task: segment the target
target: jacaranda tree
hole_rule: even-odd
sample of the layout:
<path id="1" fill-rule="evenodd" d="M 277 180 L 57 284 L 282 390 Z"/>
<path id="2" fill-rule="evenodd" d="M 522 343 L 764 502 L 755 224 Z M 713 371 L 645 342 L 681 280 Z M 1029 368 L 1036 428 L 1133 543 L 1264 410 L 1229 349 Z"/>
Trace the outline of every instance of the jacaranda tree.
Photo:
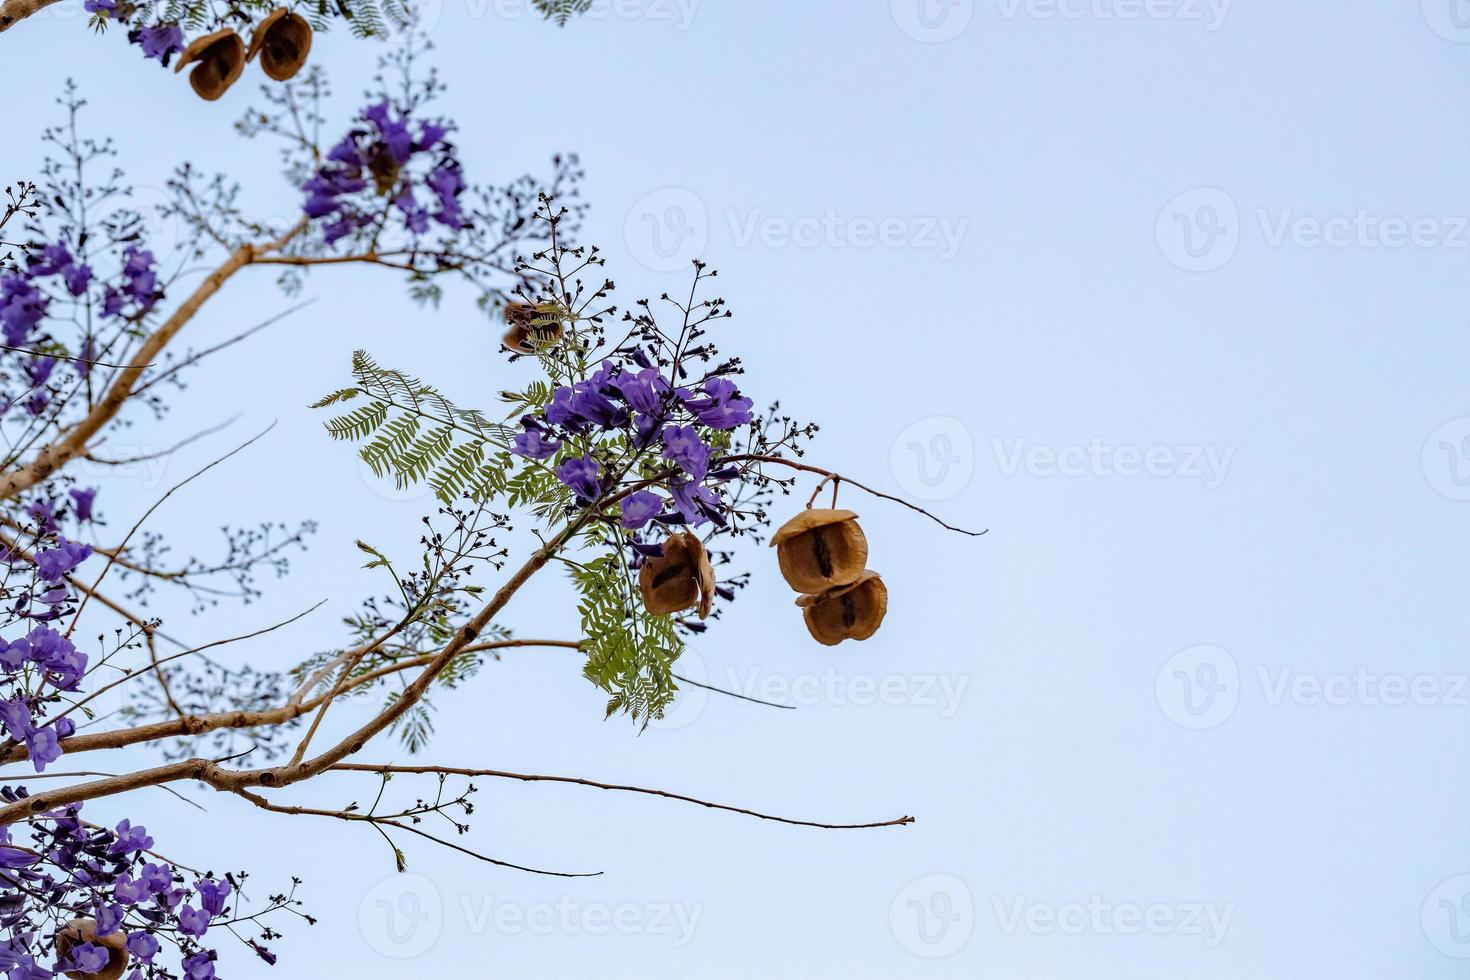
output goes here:
<path id="1" fill-rule="evenodd" d="M 146 831 L 147 787 L 202 786 L 246 800 L 266 813 L 343 822 L 385 842 L 401 870 L 408 842 L 439 844 L 508 870 L 558 875 L 476 852 L 430 829 L 429 815 L 466 830 L 476 778 L 551 779 L 664 797 L 818 829 L 901 826 L 909 817 L 857 824 L 800 821 L 657 790 L 494 770 L 380 764 L 362 754 L 395 735 L 414 753 L 430 747 L 432 693 L 471 682 L 485 658 L 506 647 L 547 645 L 579 650 L 584 677 L 607 694 L 607 712 L 641 726 L 661 716 L 678 689 L 677 662 L 690 637 L 711 627 L 746 582 L 742 561 L 786 577 L 811 637 L 825 645 L 867 638 L 880 626 L 889 598 L 855 513 L 835 507 L 840 487 L 932 515 L 803 458 L 815 427 L 756 404 L 739 360 L 716 347 L 727 304 L 709 292 L 716 273 L 697 262 L 682 293 L 619 305 L 597 249 L 578 242 L 580 173 L 574 156 L 554 157 L 549 174 L 486 187 L 470 182 L 457 159 L 453 124 L 433 112 L 438 83 L 419 67 L 427 49 L 412 41 L 384 60 L 375 91 L 351 120 L 323 118 L 324 74 L 313 68 L 266 90 L 266 101 L 237 124 L 242 137 L 278 140 L 301 207 L 295 219 L 276 225 L 244 213 L 232 178 L 178 166 L 165 214 L 189 231 L 171 251 L 156 251 L 103 142 L 86 139 L 83 100 L 69 88 L 38 180 L 6 189 L 0 274 L 0 428 L 0 562 L 4 607 L 0 648 L 0 763 L 10 768 L 0 789 L 0 970 L 13 980 L 53 977 L 213 978 L 221 942 L 241 942 L 271 964 L 280 930 L 309 918 L 291 880 L 246 903 L 241 855 L 228 850 L 189 861 L 232 871 L 193 871 Z M 226 528 L 223 555 L 180 558 L 142 514 L 110 514 L 106 482 L 78 478 L 131 460 L 107 454 L 106 437 L 122 425 L 145 426 L 187 395 L 178 381 L 205 359 L 227 358 L 244 335 L 180 352 L 191 323 L 230 280 L 259 276 L 249 288 L 296 291 L 316 266 L 377 266 L 428 307 L 466 290 L 504 329 L 503 360 L 484 366 L 498 393 L 492 404 L 464 405 L 410 375 L 344 349 L 341 381 L 318 401 L 328 437 L 351 444 L 381 480 L 430 486 L 437 499 L 417 554 L 397 555 L 363 540 L 356 556 L 383 577 L 385 595 L 364 600 L 338 647 L 304 656 L 288 671 L 251 668 L 218 655 L 240 636 L 221 600 L 257 596 L 262 573 L 282 573 L 312 524 Z M 579 597 L 580 634 L 543 641 L 513 634 L 513 603 L 524 584 L 550 566 L 570 576 Z M 276 802 L 273 792 L 331 772 L 379 782 L 375 804 L 307 807 Z M 146 610 L 158 590 L 179 590 L 217 627 L 213 643 L 183 649 Z M 90 0 L 102 20 L 118 20 L 144 35 L 176 6 Z M 108 776 L 86 759 L 138 744 L 157 749 L 156 765 Z M 393 776 L 427 778 L 431 789 L 410 807 L 387 806 L 381 787 Z M 86 802 L 127 794 L 132 817 L 104 827 L 87 821 Z M 377 697 L 369 721 L 342 727 L 326 721 L 336 703 Z M 769 535 L 773 504 L 804 480 L 812 493 Z M 519 555 L 504 543 L 512 526 L 534 529 L 539 545 Z M 93 713 L 103 695 L 123 698 L 120 718 Z M 255 436 L 210 463 L 258 450 Z M 742 546 L 770 541 L 776 561 Z"/>

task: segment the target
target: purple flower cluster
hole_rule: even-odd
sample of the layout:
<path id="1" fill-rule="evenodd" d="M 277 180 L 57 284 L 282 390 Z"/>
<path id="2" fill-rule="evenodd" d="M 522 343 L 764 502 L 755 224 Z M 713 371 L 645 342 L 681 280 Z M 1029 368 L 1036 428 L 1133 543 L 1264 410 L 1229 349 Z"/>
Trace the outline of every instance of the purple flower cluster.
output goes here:
<path id="1" fill-rule="evenodd" d="M 725 524 L 719 485 L 737 474 L 734 469 L 712 469 L 714 450 L 700 430 L 729 430 L 752 422 L 753 400 L 742 396 L 734 383 L 722 377 L 710 377 L 695 389 L 671 385 L 641 348 L 625 349 L 632 362 L 605 361 L 588 379 L 555 389 L 543 415 L 522 417 L 522 432 L 514 438 L 513 453 L 541 461 L 559 454 L 569 440 L 579 440 L 599 432 L 624 431 L 638 451 L 657 450 L 675 472 L 667 481 L 668 500 L 650 490 L 639 490 L 621 500 L 620 526 L 635 532 L 652 522 L 673 525 Z M 560 482 L 572 490 L 582 504 L 589 504 L 611 489 L 612 476 L 592 454 L 564 458 L 553 470 Z"/>
<path id="2" fill-rule="evenodd" d="M 75 724 L 69 717 L 61 717 L 52 723 L 37 725 L 35 715 L 48 694 L 76 691 L 87 670 L 88 659 L 68 638 L 48 627 L 38 626 L 24 637 L 10 641 L 0 640 L 0 672 L 12 694 L 0 702 L 0 726 L 16 742 L 25 744 L 36 771 L 40 772 L 63 755 L 60 742 L 75 733 Z M 30 691 L 24 682 L 26 675 L 36 678 Z M 44 686 L 49 686 L 53 692 L 45 692 Z"/>
<path id="3" fill-rule="evenodd" d="M 163 295 L 158 284 L 155 258 L 152 252 L 130 245 L 125 249 L 120 274 L 121 282 L 116 285 L 107 285 L 104 289 L 102 313 L 106 317 L 127 316 L 132 319 L 150 311 Z"/>
<path id="4" fill-rule="evenodd" d="M 31 255 L 22 273 L 0 276 L 0 330 L 7 345 L 23 347 L 49 311 L 50 299 L 42 287 L 43 279 L 55 277 L 71 297 L 83 297 L 96 278 L 91 267 L 75 258 L 67 244 L 56 242 Z M 127 316 L 133 318 L 149 312 L 161 297 L 153 253 L 129 245 L 123 252 L 118 284 L 104 284 L 101 313 L 107 317 Z M 33 388 L 38 383 L 33 375 Z"/>
<path id="5" fill-rule="evenodd" d="M 0 827 L 0 933 L 0 970 L 11 980 L 49 980 L 63 971 L 95 974 L 108 964 L 109 951 L 97 941 L 119 936 L 134 968 L 127 977 L 173 976 L 158 961 L 163 948 L 161 934 L 178 946 L 180 975 L 189 980 L 214 980 L 216 952 L 200 945 L 199 939 L 230 912 L 227 901 L 235 889 L 231 879 L 201 876 L 189 886 L 180 870 L 148 852 L 155 843 L 144 828 L 124 819 L 111 831 L 80 820 L 81 804 L 63 810 L 44 813 L 29 821 L 30 846 L 14 841 L 12 826 Z M 90 938 L 71 946 L 65 958 L 44 950 L 56 928 L 77 917 L 95 922 Z M 29 798 L 25 788 L 0 788 L 0 801 L 12 803 Z M 269 962 L 274 956 L 253 942 L 251 946 Z M 45 895 L 44 909 L 27 897 Z M 55 921 L 37 920 L 42 914 Z"/>
<path id="6" fill-rule="evenodd" d="M 412 122 L 406 113 L 395 116 L 393 108 L 386 99 L 366 108 L 358 117 L 363 124 L 354 127 L 330 152 L 324 165 L 302 186 L 306 196 L 304 211 L 311 219 L 327 219 L 323 232 L 329 245 L 359 229 L 373 226 L 387 219 L 365 191 L 388 199 L 390 213 L 396 213 L 412 236 L 425 234 L 433 222 L 455 230 L 467 227 L 459 199 L 466 187 L 451 144 L 445 139 L 449 126 L 433 121 Z M 423 167 L 414 168 L 415 157 L 425 160 Z"/>

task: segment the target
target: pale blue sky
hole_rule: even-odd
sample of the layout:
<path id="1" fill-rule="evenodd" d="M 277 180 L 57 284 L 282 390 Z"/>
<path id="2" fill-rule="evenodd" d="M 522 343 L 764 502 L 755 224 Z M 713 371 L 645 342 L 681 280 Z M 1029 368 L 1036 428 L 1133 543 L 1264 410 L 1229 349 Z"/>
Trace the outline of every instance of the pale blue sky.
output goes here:
<path id="1" fill-rule="evenodd" d="M 898 508 L 855 496 L 892 608 L 876 638 L 830 650 L 809 642 L 768 551 L 745 555 L 757 583 L 695 650 L 708 679 L 801 705 L 783 712 L 700 695 L 646 736 L 610 720 L 571 656 L 517 653 L 441 704 L 437 760 L 648 784 L 796 816 L 839 821 L 917 816 L 906 829 L 840 833 L 784 827 L 666 802 L 560 787 L 483 783 L 471 843 L 507 860 L 607 874 L 574 884 L 507 873 L 411 844 L 413 879 L 397 880 L 374 833 L 261 813 L 211 795 L 208 820 L 161 793 L 128 804 L 181 859 L 218 867 L 243 850 L 260 889 L 299 873 L 317 928 L 288 928 L 279 975 L 433 978 L 458 970 L 494 977 L 1453 977 L 1470 954 L 1470 870 L 1465 536 L 1470 524 L 1467 160 L 1470 19 L 1436 0 L 1350 4 L 1181 0 L 956 0 L 921 13 L 916 3 L 622 1 L 560 31 L 510 3 L 436 0 L 433 36 L 470 173 L 502 180 L 573 149 L 587 166 L 588 240 L 603 244 L 625 301 L 683 284 L 664 268 L 700 244 L 736 314 L 723 345 L 748 360 L 747 390 L 824 424 L 814 459 L 888 489 L 926 495 L 951 520 L 992 529 L 978 542 L 950 535 Z M 467 302 L 416 313 L 391 279 L 339 269 L 308 285 L 319 302 L 199 374 L 170 420 L 133 430 L 149 446 L 244 410 L 230 437 L 279 420 L 266 445 L 213 474 L 158 517 L 181 544 L 229 519 L 317 517 L 323 530 L 292 576 L 258 605 L 168 627 L 202 641 L 331 599 L 312 619 L 234 653 L 279 667 L 340 637 L 336 622 L 370 588 L 352 539 L 408 549 L 423 505 L 374 487 L 304 405 L 342 382 L 353 346 L 434 381 L 463 403 L 487 403 L 510 372 Z M 274 152 L 230 135 L 249 86 L 210 106 L 116 39 L 90 40 L 64 6 L 0 38 L 13 95 L 7 177 L 31 170 L 49 94 L 74 74 L 138 184 L 158 186 L 178 158 L 236 170 L 257 207 L 286 215 L 299 198 L 274 178 Z M 189 328 L 202 346 L 285 306 L 258 275 Z M 567 586 L 548 575 L 507 619 L 523 635 L 573 636 L 575 613 Z M 331 68 L 344 115 L 369 77 L 374 46 L 321 37 L 313 58 Z M 116 525 L 150 500 L 142 476 L 108 494 Z M 290 799 L 340 805 L 362 790 L 345 783 L 299 789 Z M 218 450 L 182 452 L 167 480 Z M 386 919 L 416 902 L 427 920 Z M 226 976 L 265 974 L 242 959 Z"/>

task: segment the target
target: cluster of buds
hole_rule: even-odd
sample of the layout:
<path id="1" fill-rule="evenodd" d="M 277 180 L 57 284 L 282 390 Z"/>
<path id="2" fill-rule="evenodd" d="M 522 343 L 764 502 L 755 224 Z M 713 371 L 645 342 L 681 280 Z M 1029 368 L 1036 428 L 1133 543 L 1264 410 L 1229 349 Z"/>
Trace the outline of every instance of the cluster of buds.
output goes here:
<path id="1" fill-rule="evenodd" d="M 191 86 L 200 97 L 208 101 L 218 100 L 240 77 L 246 64 L 258 58 L 266 75 L 276 81 L 288 81 L 304 66 L 312 44 L 312 29 L 304 18 L 284 8 L 277 8 L 255 27 L 249 46 L 232 28 L 225 28 L 195 39 L 184 48 L 175 67 L 175 72 L 181 72 L 186 66 L 195 65 L 189 76 Z"/>
<path id="2" fill-rule="evenodd" d="M 780 569 L 788 584 L 801 594 L 796 601 L 811 635 L 819 642 L 832 647 L 847 639 L 864 640 L 876 633 L 887 610 L 887 590 L 878 573 L 866 568 L 869 544 L 852 510 L 809 508 L 785 523 L 774 535 L 770 544 L 776 548 Z"/>

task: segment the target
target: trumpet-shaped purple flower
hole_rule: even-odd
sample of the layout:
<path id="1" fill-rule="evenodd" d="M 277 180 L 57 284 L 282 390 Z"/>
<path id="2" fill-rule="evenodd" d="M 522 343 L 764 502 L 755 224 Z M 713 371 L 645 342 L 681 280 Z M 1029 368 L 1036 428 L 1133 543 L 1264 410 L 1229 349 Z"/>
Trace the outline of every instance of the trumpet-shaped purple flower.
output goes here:
<path id="1" fill-rule="evenodd" d="M 753 400 L 740 396 L 738 388 L 734 383 L 722 378 L 713 378 L 704 383 L 705 397 L 685 398 L 685 406 L 697 416 L 702 424 L 714 429 L 727 430 L 749 423 L 753 417 Z"/>
<path id="2" fill-rule="evenodd" d="M 153 959 L 161 949 L 161 945 L 154 935 L 148 932 L 136 931 L 129 935 L 126 942 L 126 947 L 128 951 L 134 958 L 143 963 L 151 963 Z"/>
<path id="3" fill-rule="evenodd" d="M 109 951 L 105 948 L 89 942 L 81 942 L 72 947 L 69 955 L 70 967 L 77 972 L 89 974 L 100 972 L 107 966 L 110 958 Z"/>
<path id="4" fill-rule="evenodd" d="M 630 529 L 641 529 L 657 514 L 663 509 L 663 499 L 653 492 L 646 490 L 640 490 L 624 498 L 621 503 L 621 526 Z"/>
<path id="5" fill-rule="evenodd" d="M 145 58 L 159 60 L 164 66 L 168 65 L 173 54 L 182 52 L 184 48 L 182 31 L 177 24 L 159 24 L 159 25 L 133 30 L 128 34 L 130 42 L 138 44 L 142 47 Z"/>
<path id="6" fill-rule="evenodd" d="M 36 554 L 35 561 L 39 577 L 46 582 L 59 582 L 67 574 L 92 555 L 91 546 L 58 538 L 59 543 L 57 547 Z"/>
<path id="7" fill-rule="evenodd" d="M 693 426 L 667 426 L 661 432 L 664 445 L 663 457 L 679 465 L 691 478 L 697 481 L 703 479 L 707 473 L 711 450 L 700 438 L 697 429 Z"/>
<path id="8" fill-rule="evenodd" d="M 649 368 L 638 372 L 624 371 L 613 378 L 610 383 L 619 393 L 625 402 L 636 412 L 651 416 L 662 408 L 662 395 L 669 390 L 668 384 L 656 369 Z"/>
<path id="9" fill-rule="evenodd" d="M 189 905 L 185 905 L 178 910 L 179 931 L 184 935 L 194 937 L 204 936 L 209 927 L 210 917 L 207 912 Z"/>
<path id="10" fill-rule="evenodd" d="M 200 952 L 185 958 L 182 962 L 184 980 L 215 980 L 216 976 L 213 959 L 208 952 Z"/>
<path id="11" fill-rule="evenodd" d="M 564 461 L 555 471 L 557 478 L 580 498 L 589 501 L 596 498 L 600 491 L 600 469 L 596 461 L 588 457 L 576 457 Z"/>
<path id="12" fill-rule="evenodd" d="M 532 459 L 543 460 L 556 454 L 561 448 L 563 444 L 560 440 L 546 438 L 541 431 L 534 429 L 527 429 L 514 438 L 512 451 L 517 454 Z"/>
<path id="13" fill-rule="evenodd" d="M 199 895 L 203 909 L 212 917 L 221 915 L 224 911 L 225 901 L 232 891 L 232 886 L 228 880 L 218 882 L 206 877 L 195 884 L 195 888 Z"/>
<path id="14" fill-rule="evenodd" d="M 152 847 L 154 842 L 152 838 L 148 836 L 145 827 L 132 825 L 129 819 L 123 819 L 116 827 L 115 839 L 108 848 L 107 853 L 111 855 L 123 855 L 145 850 Z"/>

